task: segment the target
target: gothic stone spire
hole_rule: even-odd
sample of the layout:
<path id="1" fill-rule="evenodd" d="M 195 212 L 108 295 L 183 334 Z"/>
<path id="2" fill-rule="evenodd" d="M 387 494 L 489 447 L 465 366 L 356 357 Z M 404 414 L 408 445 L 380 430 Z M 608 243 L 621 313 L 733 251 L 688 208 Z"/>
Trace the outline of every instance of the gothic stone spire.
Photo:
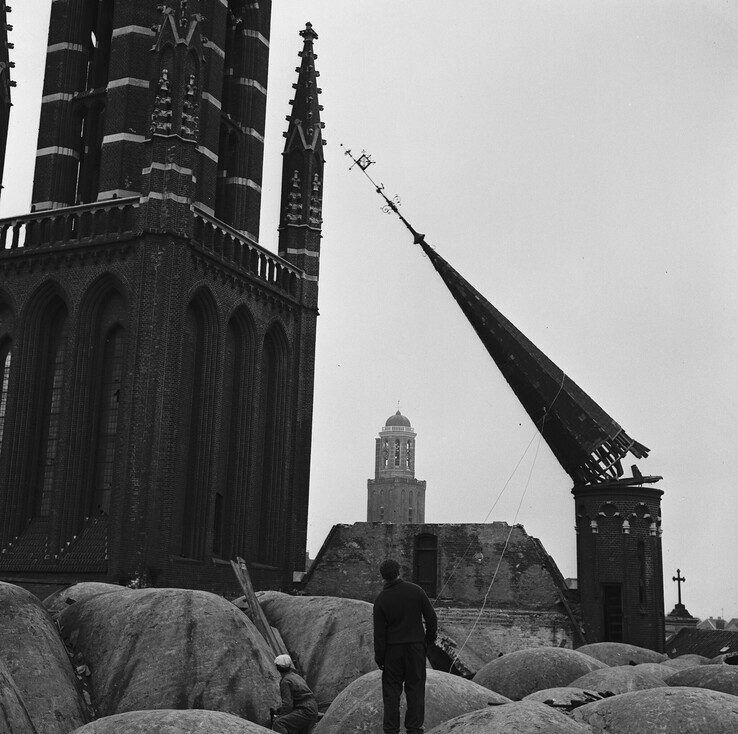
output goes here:
<path id="1" fill-rule="evenodd" d="M 324 109 L 319 103 L 319 96 L 322 90 L 318 87 L 317 80 L 320 74 L 315 67 L 317 57 L 313 49 L 313 42 L 319 37 L 309 22 L 300 34 L 304 40 L 303 49 L 299 54 L 302 64 L 294 70 L 299 74 L 297 83 L 292 85 L 296 95 L 291 102 L 292 107 L 291 114 L 286 117 L 289 127 L 285 135 L 287 139 L 285 153 L 297 148 L 310 149 L 317 152 L 323 143 L 321 130 L 324 126 L 320 119 L 320 112 Z"/>
<path id="2" fill-rule="evenodd" d="M 304 43 L 300 53 L 301 65 L 297 67 L 298 81 L 293 86 L 296 94 L 291 102 L 291 114 L 286 117 L 289 124 L 285 134 L 286 142 L 283 155 L 282 193 L 280 223 L 279 254 L 304 271 L 306 280 L 316 282 L 315 297 L 317 303 L 317 286 L 322 218 L 323 174 L 324 163 L 322 130 L 325 126 L 319 116 L 323 108 L 317 100 L 321 91 L 317 84 L 318 73 L 315 67 L 316 54 L 313 49 L 313 43 L 318 37 L 311 23 L 307 23 L 305 29 L 300 32 Z"/>

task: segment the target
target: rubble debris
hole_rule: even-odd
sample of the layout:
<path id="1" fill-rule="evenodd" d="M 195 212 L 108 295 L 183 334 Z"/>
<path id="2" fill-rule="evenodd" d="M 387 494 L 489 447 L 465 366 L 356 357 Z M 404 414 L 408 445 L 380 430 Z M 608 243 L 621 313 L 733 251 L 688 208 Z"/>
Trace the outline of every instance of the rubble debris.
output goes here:
<path id="1" fill-rule="evenodd" d="M 583 705 L 602 699 L 604 696 L 592 690 L 587 690 L 572 686 L 566 687 L 557 687 L 534 692 L 524 697 L 522 701 L 536 701 L 542 703 L 555 709 L 562 713 L 569 714 L 575 709 Z"/>
<path id="2" fill-rule="evenodd" d="M 496 707 L 474 711 L 449 720 L 428 731 L 428 734 L 508 734 L 512 732 L 528 734 L 590 734 L 592 730 L 576 722 L 565 715 L 542 703 L 535 701 L 519 701 Z"/>
<path id="3" fill-rule="evenodd" d="M 617 695 L 628 692 L 658 687 L 662 687 L 666 684 L 663 679 L 646 671 L 638 670 L 638 666 L 620 665 L 592 671 L 572 681 L 571 686 L 595 691 L 601 694 Z"/>
<path id="4" fill-rule="evenodd" d="M 79 693 L 73 668 L 53 621 L 36 597 L 29 592 L 15 585 L 0 582 L 0 664 L 11 678 L 28 717 L 39 734 L 65 734 L 87 722 L 86 712 Z"/>
<path id="5" fill-rule="evenodd" d="M 738 729 L 738 698 L 724 693 L 696 688 L 677 688 L 661 687 L 627 693 L 597 701 L 574 710 L 573 717 L 576 721 L 590 725 L 595 732 L 606 732 L 610 734 L 712 734 L 734 734 Z"/>
<path id="6" fill-rule="evenodd" d="M 667 659 L 667 655 L 650 649 L 619 642 L 599 642 L 584 645 L 577 648 L 577 651 L 590 656 L 612 667 L 626 665 L 636 665 L 642 663 L 661 663 Z"/>
<path id="7" fill-rule="evenodd" d="M 264 727 L 227 713 L 203 710 L 164 710 L 133 711 L 104 717 L 73 731 L 69 734 L 201 734 L 205 732 L 212 734 L 261 734 L 270 731 Z"/>
<path id="8" fill-rule="evenodd" d="M 269 708 L 279 704 L 278 681 L 271 651 L 257 630 L 244 614 L 223 598 L 207 592 L 179 589 L 123 589 L 117 593 L 101 594 L 69 606 L 59 617 L 61 633 L 75 654 L 81 654 L 90 671 L 90 689 L 93 694 L 93 704 L 100 717 L 132 710 L 201 708 L 231 713 L 261 724 L 269 722 Z"/>
<path id="9" fill-rule="evenodd" d="M 455 608 L 438 606 L 437 610 L 439 629 L 435 645 L 429 647 L 428 657 L 434 668 L 455 673 L 464 677 L 472 678 L 486 663 L 504 654 L 530 648 L 539 645 L 543 647 L 571 647 L 571 635 L 567 628 L 567 620 L 559 613 L 546 610 L 489 608 L 482 610 L 471 608 Z"/>
<path id="10" fill-rule="evenodd" d="M 666 680 L 668 686 L 684 686 L 714 690 L 738 696 L 738 667 L 719 664 L 708 664 L 681 670 L 676 672 Z"/>
<path id="11" fill-rule="evenodd" d="M 519 700 L 531 693 L 544 689 L 565 686 L 588 672 L 606 667 L 604 663 L 577 651 L 564 648 L 544 647 L 536 647 L 509 653 L 487 663 L 474 677 L 474 681 L 513 700 Z"/>
<path id="12" fill-rule="evenodd" d="M 381 671 L 375 670 L 356 680 L 338 695 L 314 730 L 314 734 L 382 734 L 383 709 L 381 687 Z M 458 676 L 429 669 L 427 673 L 425 705 L 425 731 L 449 719 L 470 711 L 510 703 L 508 699 Z M 405 696 L 401 700 L 401 721 L 405 716 Z"/>
<path id="13" fill-rule="evenodd" d="M 366 673 L 375 670 L 373 643 L 372 605 L 364 601 L 334 597 L 310 596 L 291 596 L 273 590 L 258 593 L 258 598 L 269 624 L 279 631 L 296 667 L 315 694 L 320 711 L 324 711 L 342 690 Z"/>

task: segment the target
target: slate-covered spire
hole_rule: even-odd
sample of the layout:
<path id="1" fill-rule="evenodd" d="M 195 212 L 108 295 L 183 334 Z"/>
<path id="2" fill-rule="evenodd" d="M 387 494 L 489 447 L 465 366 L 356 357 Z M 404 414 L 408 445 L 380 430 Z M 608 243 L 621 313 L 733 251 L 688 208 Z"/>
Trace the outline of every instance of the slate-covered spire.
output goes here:
<path id="1" fill-rule="evenodd" d="M 620 426 L 556 365 L 425 242 L 421 234 L 419 243 L 482 341 L 485 347 L 566 472 L 577 485 L 610 481 L 623 475 L 621 461 L 629 452 L 637 458 L 646 458 L 650 449 L 630 438 Z"/>
<path id="2" fill-rule="evenodd" d="M 284 133 L 286 140 L 283 156 L 282 194 L 280 220 L 279 254 L 303 270 L 305 280 L 316 283 L 314 297 L 317 304 L 317 287 L 322 219 L 323 175 L 324 161 L 322 132 L 324 125 L 320 118 L 322 107 L 319 103 L 320 88 L 317 83 L 319 73 L 315 67 L 316 54 L 313 49 L 313 42 L 319 37 L 309 22 L 301 33 L 304 43 L 300 53 L 301 63 L 296 69 L 298 80 L 293 86 L 295 94 L 291 103 L 291 114 L 287 116 L 288 130 Z"/>

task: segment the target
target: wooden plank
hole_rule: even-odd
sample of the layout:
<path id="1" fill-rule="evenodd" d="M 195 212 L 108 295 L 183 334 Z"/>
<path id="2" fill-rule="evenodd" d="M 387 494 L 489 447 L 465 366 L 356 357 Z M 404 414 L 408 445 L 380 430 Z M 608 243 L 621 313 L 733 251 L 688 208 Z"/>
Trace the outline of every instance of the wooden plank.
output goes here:
<path id="1" fill-rule="evenodd" d="M 233 571 L 243 590 L 245 599 L 251 613 L 251 618 L 262 636 L 276 656 L 289 653 L 280 637 L 277 637 L 265 616 L 254 591 L 246 562 L 240 557 L 235 561 L 231 561 Z"/>

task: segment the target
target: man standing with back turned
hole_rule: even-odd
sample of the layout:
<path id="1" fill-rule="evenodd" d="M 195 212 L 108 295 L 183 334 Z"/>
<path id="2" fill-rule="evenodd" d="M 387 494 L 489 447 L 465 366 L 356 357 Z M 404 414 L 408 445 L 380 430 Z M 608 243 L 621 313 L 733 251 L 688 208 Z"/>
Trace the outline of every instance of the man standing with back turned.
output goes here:
<path id="1" fill-rule="evenodd" d="M 407 705 L 405 727 L 407 734 L 423 734 L 427 645 L 434 643 L 437 632 L 437 617 L 425 592 L 418 585 L 399 579 L 399 563 L 389 558 L 380 565 L 380 573 L 385 582 L 384 587 L 375 601 L 373 611 L 375 660 L 382 673 L 382 690 L 384 710 L 383 730 L 384 734 L 400 734 L 399 704 L 404 683 Z"/>

